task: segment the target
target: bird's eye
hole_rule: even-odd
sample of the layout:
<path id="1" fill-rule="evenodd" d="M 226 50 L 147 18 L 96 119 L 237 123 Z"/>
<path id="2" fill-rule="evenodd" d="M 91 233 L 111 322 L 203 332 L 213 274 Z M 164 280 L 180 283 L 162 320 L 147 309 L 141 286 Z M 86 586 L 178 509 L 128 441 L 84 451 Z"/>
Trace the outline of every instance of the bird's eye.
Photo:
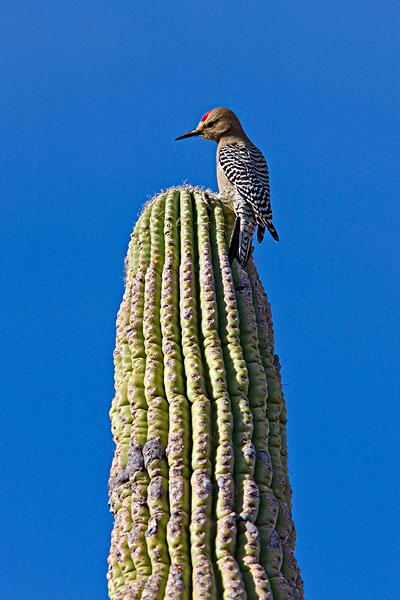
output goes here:
<path id="1" fill-rule="evenodd" d="M 208 122 L 206 126 L 209 127 L 213 127 L 211 126 L 215 125 L 215 121 L 210 121 L 212 122 Z"/>

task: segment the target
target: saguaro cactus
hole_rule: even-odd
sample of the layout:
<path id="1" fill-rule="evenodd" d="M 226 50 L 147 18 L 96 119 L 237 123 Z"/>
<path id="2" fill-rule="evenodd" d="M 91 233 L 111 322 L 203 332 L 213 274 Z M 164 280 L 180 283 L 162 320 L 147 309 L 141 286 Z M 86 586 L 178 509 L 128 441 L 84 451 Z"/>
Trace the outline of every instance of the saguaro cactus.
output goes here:
<path id="1" fill-rule="evenodd" d="M 110 413 L 116 449 L 109 481 L 111 510 L 115 516 L 108 570 L 110 599 L 123 600 L 303 599 L 303 585 L 293 553 L 296 535 L 291 515 L 291 490 L 288 478 L 285 405 L 281 387 L 278 358 L 275 354 L 270 306 L 251 258 L 246 269 L 228 261 L 227 246 L 234 215 L 209 193 L 188 187 L 161 193 L 146 206 L 131 236 L 126 265 L 126 288 L 117 321 L 115 360 L 115 395 Z"/>

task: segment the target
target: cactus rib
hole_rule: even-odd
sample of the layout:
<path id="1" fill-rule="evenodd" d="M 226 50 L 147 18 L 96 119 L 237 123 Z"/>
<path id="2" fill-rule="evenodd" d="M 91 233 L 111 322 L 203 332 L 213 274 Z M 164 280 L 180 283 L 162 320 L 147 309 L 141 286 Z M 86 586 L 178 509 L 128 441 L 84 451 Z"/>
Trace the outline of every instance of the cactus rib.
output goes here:
<path id="1" fill-rule="evenodd" d="M 166 198 L 164 228 L 165 250 L 165 259 L 163 272 L 160 316 L 164 359 L 164 385 L 169 408 L 169 425 L 167 453 L 169 470 L 169 488 L 170 516 L 167 527 L 167 541 L 171 563 L 165 594 L 165 599 L 189 600 L 191 585 L 191 564 L 189 556 L 189 541 L 190 487 L 190 439 L 191 435 L 189 403 L 185 396 L 185 388 L 179 317 L 179 265 L 180 261 L 179 232 L 176 223 L 179 217 L 179 192 L 171 191 Z"/>

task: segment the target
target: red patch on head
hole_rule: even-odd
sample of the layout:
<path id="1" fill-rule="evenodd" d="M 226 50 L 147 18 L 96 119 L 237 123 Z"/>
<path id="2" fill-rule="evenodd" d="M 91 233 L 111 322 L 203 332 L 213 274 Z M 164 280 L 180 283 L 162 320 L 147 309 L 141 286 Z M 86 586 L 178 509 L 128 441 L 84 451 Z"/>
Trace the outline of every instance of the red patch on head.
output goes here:
<path id="1" fill-rule="evenodd" d="M 212 111 L 213 109 L 209 111 L 205 114 L 203 116 L 201 119 L 201 122 L 204 122 L 208 116 Z"/>

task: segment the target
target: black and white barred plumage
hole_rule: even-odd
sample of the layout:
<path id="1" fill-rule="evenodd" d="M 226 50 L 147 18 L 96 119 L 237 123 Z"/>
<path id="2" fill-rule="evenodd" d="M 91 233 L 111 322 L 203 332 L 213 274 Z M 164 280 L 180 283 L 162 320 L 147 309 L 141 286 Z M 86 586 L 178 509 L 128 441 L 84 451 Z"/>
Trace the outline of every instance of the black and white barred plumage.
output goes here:
<path id="1" fill-rule="evenodd" d="M 270 201 L 269 173 L 265 158 L 260 150 L 251 143 L 229 143 L 222 147 L 219 154 L 219 163 L 226 177 L 235 189 L 236 200 L 235 205 L 236 221 L 230 244 L 229 255 L 231 262 L 236 256 L 243 267 L 247 264 L 254 232 L 258 223 L 258 242 L 262 241 L 266 227 L 276 241 L 280 241 L 277 233 L 272 223 L 272 211 Z"/>

